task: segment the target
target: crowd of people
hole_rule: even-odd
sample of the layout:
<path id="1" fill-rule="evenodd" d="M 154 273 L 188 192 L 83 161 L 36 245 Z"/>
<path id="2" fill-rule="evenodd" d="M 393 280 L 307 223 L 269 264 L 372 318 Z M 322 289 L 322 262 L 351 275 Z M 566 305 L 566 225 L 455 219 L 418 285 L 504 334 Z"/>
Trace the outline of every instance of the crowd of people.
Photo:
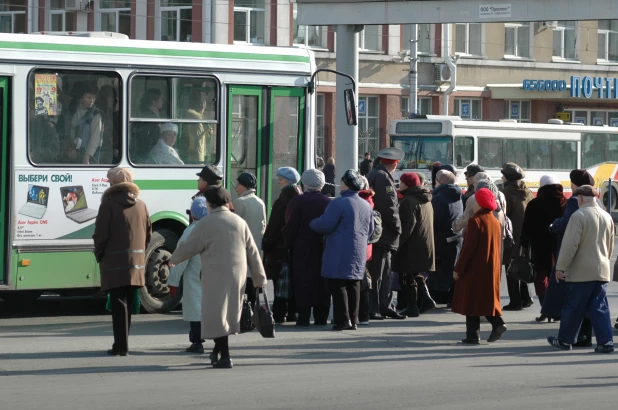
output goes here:
<path id="1" fill-rule="evenodd" d="M 516 258 L 527 258 L 535 273 L 534 288 L 542 309 L 537 321 L 561 321 L 558 337 L 548 337 L 548 343 L 564 351 L 579 346 L 592 346 L 592 329 L 597 339 L 596 353 L 613 352 L 612 324 L 605 290 L 611 275 L 610 260 L 613 249 L 614 225 L 611 217 L 600 205 L 592 176 L 586 170 L 573 170 L 570 175 L 572 196 L 567 200 L 561 183 L 550 175 L 542 176 L 536 198 L 524 183 L 525 173 L 517 164 L 506 162 L 502 168 L 502 182 L 499 188 L 481 166 L 471 164 L 464 172 L 468 184 L 465 194 L 457 184 L 456 170 L 451 165 L 433 164 L 430 182 L 420 173 L 404 172 L 396 185 L 393 173 L 405 154 L 395 147 L 380 150 L 375 161 L 364 167 L 366 177 L 354 170 L 345 171 L 339 183 L 339 196 L 333 199 L 323 193 L 327 178 L 320 169 L 308 169 L 301 175 L 292 167 L 280 167 L 276 173 L 281 190 L 267 221 L 265 204 L 256 194 L 257 177 L 245 171 L 236 178 L 236 201 L 221 185 L 222 177 L 214 167 L 206 166 L 198 175 L 198 191 L 188 212 L 191 220 L 168 264 L 173 270 L 168 283 L 172 290 L 184 281 L 183 319 L 189 323 L 189 352 L 204 353 L 204 339 L 214 339 L 215 345 L 209 359 L 215 368 L 232 368 L 227 336 L 239 332 L 243 297 L 253 302 L 257 291 L 272 279 L 276 291 L 271 311 L 276 323 L 292 322 L 301 327 L 327 325 L 332 303 L 332 331 L 355 330 L 374 321 L 413 319 L 442 305 L 466 317 L 465 345 L 480 343 L 481 315 L 491 324 L 490 344 L 500 339 L 507 329 L 501 312 L 527 309 L 535 305 L 527 283 L 508 273 Z M 104 195 L 94 234 L 96 256 L 101 266 L 102 288 L 111 294 L 115 344 L 108 354 L 127 355 L 133 289 L 144 285 L 145 251 L 152 227 L 129 170 L 114 168 L 107 173 L 111 186 Z M 507 272 L 508 304 L 500 306 L 500 288 L 503 266 Z M 132 225 L 114 223 L 121 219 Z"/>

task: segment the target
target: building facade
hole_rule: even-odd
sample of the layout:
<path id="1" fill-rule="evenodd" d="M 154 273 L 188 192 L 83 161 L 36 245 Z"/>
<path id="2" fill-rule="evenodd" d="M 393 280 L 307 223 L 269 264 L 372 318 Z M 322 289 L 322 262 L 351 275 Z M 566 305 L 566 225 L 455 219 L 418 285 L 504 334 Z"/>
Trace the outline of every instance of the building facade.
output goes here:
<path id="1" fill-rule="evenodd" d="M 597 21 L 562 21 L 527 23 L 482 23 L 450 24 L 450 38 L 446 38 L 444 24 L 418 24 L 418 111 L 422 114 L 458 115 L 467 120 L 496 120 L 508 118 L 523 122 L 546 122 L 560 113 L 569 113 L 571 121 L 594 125 L 618 126 L 618 80 L 613 81 L 618 75 L 618 20 Z M 77 31 L 110 31 L 123 33 L 134 39 L 255 45 L 308 47 L 314 49 L 318 67 L 336 69 L 335 32 L 328 26 L 301 26 L 296 23 L 296 4 L 282 0 L 95 0 L 0 0 L 0 32 Z M 409 61 L 405 51 L 410 49 L 410 25 L 365 26 L 360 34 L 359 105 L 359 153 L 375 152 L 388 144 L 388 121 L 408 115 Z M 316 141 L 318 156 L 335 156 L 335 77 L 324 72 L 319 78 Z M 449 98 L 448 113 L 443 110 L 445 94 L 452 75 L 444 66 L 446 52 L 456 60 L 457 86 Z"/>

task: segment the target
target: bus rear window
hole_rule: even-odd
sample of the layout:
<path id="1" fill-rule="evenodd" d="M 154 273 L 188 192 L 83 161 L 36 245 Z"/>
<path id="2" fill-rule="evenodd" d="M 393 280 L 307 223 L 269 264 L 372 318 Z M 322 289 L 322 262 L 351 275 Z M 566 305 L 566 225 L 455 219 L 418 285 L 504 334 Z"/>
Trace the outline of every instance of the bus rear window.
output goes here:
<path id="1" fill-rule="evenodd" d="M 30 161 L 37 165 L 73 164 L 78 165 L 115 165 L 119 163 L 122 155 L 122 136 L 120 118 L 122 85 L 120 76 L 114 72 L 105 72 L 37 69 L 30 73 L 28 84 L 28 149 Z"/>

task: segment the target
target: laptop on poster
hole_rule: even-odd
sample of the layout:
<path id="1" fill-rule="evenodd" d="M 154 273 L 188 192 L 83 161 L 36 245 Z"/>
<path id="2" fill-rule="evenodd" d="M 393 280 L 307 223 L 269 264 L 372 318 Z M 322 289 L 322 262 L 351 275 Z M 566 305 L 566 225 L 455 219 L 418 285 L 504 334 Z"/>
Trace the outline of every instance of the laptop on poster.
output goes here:
<path id="1" fill-rule="evenodd" d="M 28 185 L 27 201 L 18 212 L 19 214 L 31 217 L 37 219 L 42 219 L 47 209 L 49 194 L 49 188 L 35 185 Z"/>
<path id="2" fill-rule="evenodd" d="M 80 224 L 96 218 L 98 212 L 92 209 L 89 209 L 87 203 L 83 186 L 70 186 L 66 187 L 61 187 L 60 189 L 63 209 L 66 217 Z"/>

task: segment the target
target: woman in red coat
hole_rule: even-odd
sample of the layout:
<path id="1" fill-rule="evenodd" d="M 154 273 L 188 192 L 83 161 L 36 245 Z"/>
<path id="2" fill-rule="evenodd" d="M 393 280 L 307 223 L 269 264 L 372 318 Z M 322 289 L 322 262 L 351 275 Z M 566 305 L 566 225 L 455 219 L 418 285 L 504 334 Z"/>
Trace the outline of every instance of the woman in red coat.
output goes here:
<path id="1" fill-rule="evenodd" d="M 495 196 L 488 189 L 482 188 L 475 195 L 476 202 L 481 208 L 468 222 L 462 251 L 455 267 L 453 276 L 456 281 L 452 311 L 466 316 L 466 338 L 461 341 L 465 344 L 480 344 L 480 316 L 485 316 L 493 328 L 487 342 L 496 342 L 506 330 L 502 315 L 500 300 L 501 262 L 500 258 L 502 237 L 500 223 L 492 213 L 497 207 Z"/>

